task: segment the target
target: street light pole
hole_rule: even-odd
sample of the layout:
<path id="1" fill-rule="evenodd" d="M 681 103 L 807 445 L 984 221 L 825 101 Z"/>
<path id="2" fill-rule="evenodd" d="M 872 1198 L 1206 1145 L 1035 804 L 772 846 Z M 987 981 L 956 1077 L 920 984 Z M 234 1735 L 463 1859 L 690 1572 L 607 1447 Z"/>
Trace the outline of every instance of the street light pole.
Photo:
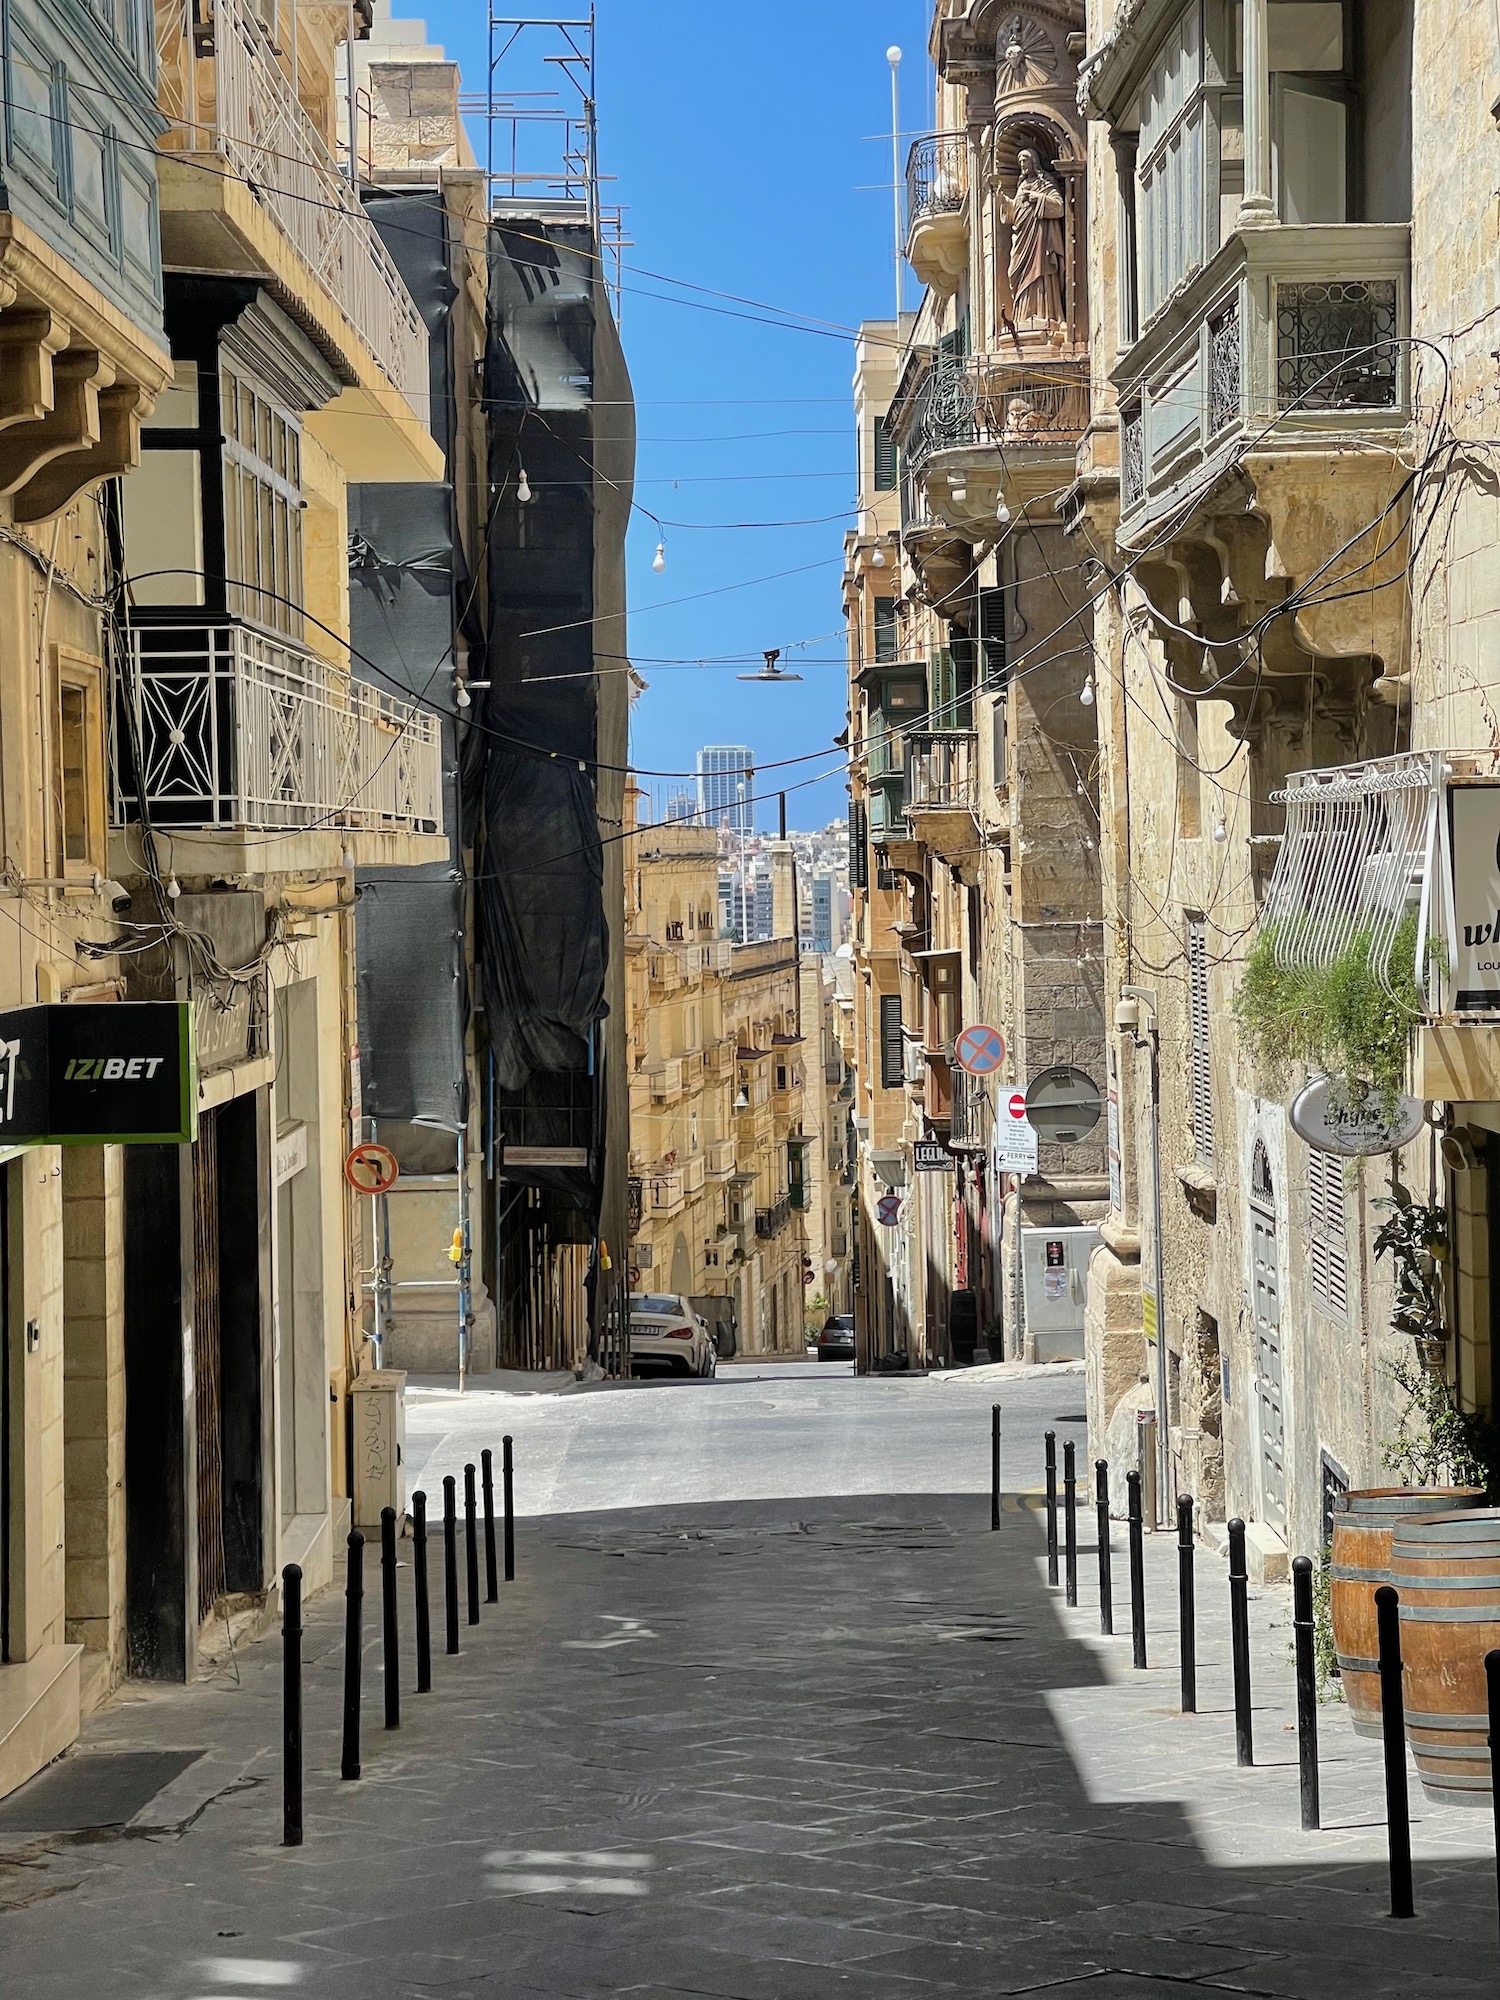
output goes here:
<path id="1" fill-rule="evenodd" d="M 899 74 L 902 52 L 899 46 L 891 45 L 886 52 L 891 74 L 893 193 L 893 230 L 896 333 L 899 339 L 903 304 L 902 264 L 903 260 L 903 239 L 901 209 Z"/>

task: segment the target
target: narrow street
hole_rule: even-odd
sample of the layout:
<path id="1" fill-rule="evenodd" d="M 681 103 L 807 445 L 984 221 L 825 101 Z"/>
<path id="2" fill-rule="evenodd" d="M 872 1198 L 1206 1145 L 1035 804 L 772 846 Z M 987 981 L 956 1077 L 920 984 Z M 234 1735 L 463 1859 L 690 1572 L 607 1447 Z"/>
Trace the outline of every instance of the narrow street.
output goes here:
<path id="1" fill-rule="evenodd" d="M 870 1382 L 796 1363 L 724 1370 L 716 1384 L 656 1384 L 555 1396 L 417 1394 L 412 1407 L 412 1473 L 428 1482 L 498 1436 L 484 1420 L 501 1409 L 517 1441 L 518 1576 L 448 1660 L 436 1616 L 433 1693 L 413 1695 L 409 1544 L 402 1545 L 402 1729 L 380 1728 L 379 1574 L 366 1570 L 363 1777 L 338 1780 L 343 1602 L 328 1592 L 308 1611 L 306 1845 L 280 1846 L 280 1645 L 268 1638 L 187 1689 L 133 1683 L 91 1721 L 71 1757 L 0 1806 L 0 1947 L 9 1991 L 36 2000 L 154 2000 L 247 2000 L 277 1990 L 316 2000 L 694 1994 L 737 2000 L 1033 1993 L 1078 1985 L 1094 2000 L 1163 2000 L 1188 1990 L 1322 2000 L 1494 1992 L 1494 1886 L 1487 1813 L 1431 1815 L 1414 1795 L 1417 1920 L 1388 1920 L 1378 1746 L 1355 1740 L 1340 1707 L 1323 1709 L 1324 1833 L 1299 1833 L 1285 1592 L 1254 1592 L 1257 1768 L 1235 1770 L 1219 1558 L 1199 1550 L 1200 1715 L 1178 1716 L 1172 1547 L 1148 1541 L 1151 1669 L 1131 1670 L 1123 1535 L 1115 1536 L 1116 1639 L 1098 1638 L 1091 1522 L 1083 1520 L 1079 1610 L 1048 1591 L 1035 1499 L 1042 1429 L 1074 1415 L 1081 1380 L 1069 1370 L 1001 1382 L 1011 1415 L 1002 1532 L 988 1528 L 988 1386 L 979 1379 Z"/>

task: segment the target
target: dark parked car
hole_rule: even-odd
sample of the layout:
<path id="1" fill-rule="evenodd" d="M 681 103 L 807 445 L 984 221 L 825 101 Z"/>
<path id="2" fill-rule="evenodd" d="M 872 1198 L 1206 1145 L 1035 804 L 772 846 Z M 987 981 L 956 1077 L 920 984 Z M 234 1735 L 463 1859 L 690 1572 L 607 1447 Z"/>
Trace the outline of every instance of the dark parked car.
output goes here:
<path id="1" fill-rule="evenodd" d="M 816 1346 L 819 1361 L 853 1360 L 856 1354 L 855 1323 L 853 1314 L 833 1314 L 827 1319 L 818 1337 Z"/>

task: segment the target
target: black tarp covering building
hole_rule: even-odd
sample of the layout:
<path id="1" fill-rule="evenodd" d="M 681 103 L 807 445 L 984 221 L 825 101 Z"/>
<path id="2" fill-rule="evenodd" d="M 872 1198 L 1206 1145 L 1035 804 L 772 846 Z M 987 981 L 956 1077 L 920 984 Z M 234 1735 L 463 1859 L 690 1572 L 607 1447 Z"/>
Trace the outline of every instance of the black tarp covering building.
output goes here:
<path id="1" fill-rule="evenodd" d="M 589 1321 L 596 1334 L 614 1285 L 601 1286 L 610 1244 L 624 1257 L 628 1133 L 623 974 L 623 859 L 620 842 L 627 741 L 624 556 L 634 458 L 632 394 L 593 239 L 584 227 L 516 215 L 492 226 L 485 382 L 491 506 L 487 552 L 489 681 L 466 752 L 466 800 L 476 828 L 478 945 L 489 1106 L 486 1153 L 501 1183 L 493 1212 L 492 1273 L 503 1333 L 521 1360 L 541 1353 L 521 1319 L 535 1310 L 536 1269 L 554 1244 L 590 1244 Z"/>
<path id="2" fill-rule="evenodd" d="M 446 453 L 451 477 L 444 484 L 358 484 L 348 488 L 352 671 L 382 689 L 407 695 L 441 719 L 446 860 L 408 868 L 360 871 L 356 937 L 363 1109 L 403 1153 L 401 1126 L 428 1126 L 456 1133 L 468 1117 L 465 1048 L 464 888 L 453 681 L 458 627 L 472 594 L 456 524 L 452 471 L 456 450 L 450 221 L 436 190 L 370 195 L 366 204 L 429 330 L 431 428 Z"/>

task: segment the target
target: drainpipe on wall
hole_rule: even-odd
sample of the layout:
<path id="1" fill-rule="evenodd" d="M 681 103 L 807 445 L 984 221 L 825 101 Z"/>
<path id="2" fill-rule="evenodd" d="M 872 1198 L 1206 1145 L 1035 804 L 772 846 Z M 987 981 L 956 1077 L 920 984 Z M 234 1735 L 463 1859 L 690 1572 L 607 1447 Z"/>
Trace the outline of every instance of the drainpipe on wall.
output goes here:
<path id="1" fill-rule="evenodd" d="M 1150 1202 L 1152 1249 L 1151 1291 L 1143 1290 L 1143 1324 L 1149 1318 L 1148 1337 L 1154 1337 L 1154 1368 L 1156 1496 L 1154 1527 L 1167 1526 L 1165 1511 L 1169 1505 L 1170 1444 L 1168 1416 L 1168 1364 L 1163 1309 L 1164 1286 L 1161 1225 L 1159 1028 L 1156 991 L 1127 984 L 1121 989 L 1121 1004 L 1116 1013 L 1116 1026 L 1132 1033 L 1135 1048 L 1146 1047 L 1149 1055 L 1150 1105 Z M 1151 1024 L 1141 1033 L 1140 1011 L 1148 1012 Z"/>

